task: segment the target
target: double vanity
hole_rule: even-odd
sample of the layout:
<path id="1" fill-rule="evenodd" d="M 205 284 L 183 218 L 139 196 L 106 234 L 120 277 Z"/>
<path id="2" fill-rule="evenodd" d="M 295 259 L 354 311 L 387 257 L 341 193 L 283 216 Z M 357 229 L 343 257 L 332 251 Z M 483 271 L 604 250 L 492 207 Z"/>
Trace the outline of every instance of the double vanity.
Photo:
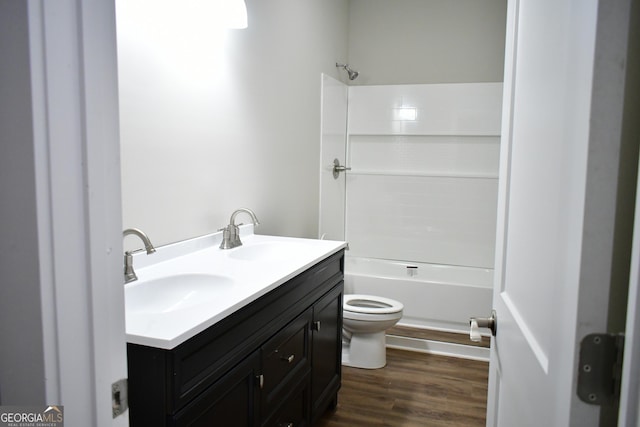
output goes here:
<path id="1" fill-rule="evenodd" d="M 255 235 L 251 224 L 238 229 L 243 245 L 228 249 L 220 249 L 223 232 L 158 248 L 152 255 L 136 254 L 132 260 L 138 279 L 125 284 L 126 324 L 128 355 L 130 424 L 135 426 L 311 426 L 328 408 L 335 407 L 341 379 L 341 352 L 344 242 Z"/>

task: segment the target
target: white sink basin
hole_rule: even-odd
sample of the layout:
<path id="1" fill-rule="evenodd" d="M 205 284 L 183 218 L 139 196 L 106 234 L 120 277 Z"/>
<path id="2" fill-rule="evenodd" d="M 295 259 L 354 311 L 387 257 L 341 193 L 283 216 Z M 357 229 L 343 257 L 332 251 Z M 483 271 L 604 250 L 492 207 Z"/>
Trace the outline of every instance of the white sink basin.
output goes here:
<path id="1" fill-rule="evenodd" d="M 229 277 L 211 274 L 178 274 L 130 284 L 125 287 L 125 306 L 127 312 L 134 313 L 156 314 L 173 312 L 204 304 L 218 298 L 229 289 L 233 288 L 234 280 Z"/>

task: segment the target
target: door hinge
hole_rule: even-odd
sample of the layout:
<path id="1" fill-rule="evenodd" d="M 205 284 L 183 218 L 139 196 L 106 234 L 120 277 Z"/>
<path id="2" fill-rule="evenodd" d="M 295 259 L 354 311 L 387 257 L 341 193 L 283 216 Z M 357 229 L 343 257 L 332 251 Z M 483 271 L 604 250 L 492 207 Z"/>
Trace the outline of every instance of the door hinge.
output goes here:
<path id="1" fill-rule="evenodd" d="M 624 335 L 618 334 L 595 333 L 585 336 L 581 342 L 579 360 L 577 393 L 581 400 L 590 404 L 604 406 L 614 403 L 619 398 L 622 368 L 622 361 L 624 346 Z"/>
<path id="2" fill-rule="evenodd" d="M 124 378 L 112 384 L 112 417 L 115 418 L 121 414 L 128 409 L 128 382 L 126 378 Z"/>

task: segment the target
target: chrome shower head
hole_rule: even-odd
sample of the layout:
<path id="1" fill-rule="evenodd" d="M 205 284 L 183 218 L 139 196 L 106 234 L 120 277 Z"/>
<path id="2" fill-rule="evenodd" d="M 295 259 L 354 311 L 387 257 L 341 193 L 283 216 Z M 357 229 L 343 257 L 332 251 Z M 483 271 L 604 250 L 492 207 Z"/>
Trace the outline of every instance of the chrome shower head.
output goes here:
<path id="1" fill-rule="evenodd" d="M 336 63 L 336 67 L 340 68 L 344 68 L 347 72 L 350 80 L 354 80 L 358 77 L 359 73 L 356 71 L 349 68 L 348 64 L 342 64 Z"/>

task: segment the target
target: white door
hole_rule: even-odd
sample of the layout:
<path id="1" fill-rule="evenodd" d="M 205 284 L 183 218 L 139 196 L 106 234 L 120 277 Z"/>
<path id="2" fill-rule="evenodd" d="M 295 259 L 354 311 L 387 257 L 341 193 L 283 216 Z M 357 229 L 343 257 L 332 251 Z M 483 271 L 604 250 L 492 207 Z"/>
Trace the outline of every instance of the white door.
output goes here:
<path id="1" fill-rule="evenodd" d="M 21 151 L 32 155 L 32 166 L 25 166 L 26 172 L 17 174 L 12 166 L 5 175 L 37 211 L 17 220 L 18 215 L 3 218 L 3 226 L 20 228 L 28 224 L 37 239 L 20 242 L 15 256 L 34 257 L 27 265 L 37 267 L 28 278 L 36 277 L 26 290 L 12 289 L 18 295 L 37 289 L 38 294 L 26 305 L 15 305 L 10 311 L 24 313 L 19 323 L 11 318 L 9 338 L 33 343 L 25 360 L 20 360 L 20 349 L 9 361 L 0 356 L 0 371 L 11 372 L 10 380 L 20 383 L 16 390 L 3 383 L 2 402 L 18 405 L 63 405 L 65 426 L 129 426 L 128 413 L 124 408 L 126 393 L 120 393 L 120 415 L 114 418 L 117 402 L 112 401 L 112 384 L 127 377 L 127 369 L 122 266 L 122 224 L 121 219 L 115 17 L 114 1 L 88 2 L 77 0 L 56 2 L 24 2 L 25 6 L 1 9 L 11 13 L 2 17 L 3 34 L 14 35 L 2 50 L 25 60 L 12 62 L 5 82 L 16 82 L 19 88 L 29 85 L 22 95 L 31 101 L 11 117 L 19 117 L 21 127 L 26 123 L 34 127 L 28 138 L 11 140 L 3 153 L 12 153 L 11 146 L 32 146 Z M 23 274 L 18 263 L 3 279 L 3 286 L 23 283 L 12 279 Z M 2 97 L 3 111 L 13 109 L 13 99 Z M 3 238 L 2 245 L 14 253 L 15 242 Z M 14 179 L 26 176 L 33 167 L 33 180 Z M 3 301 L 2 309 L 14 301 Z M 20 70 L 25 78 L 16 78 Z M 28 223 L 35 216 L 36 224 Z"/>
<path id="2" fill-rule="evenodd" d="M 587 333 L 607 331 L 607 320 L 618 185 L 621 113 L 624 90 L 624 67 L 612 67 L 626 52 L 629 1 L 600 3 L 596 0 L 513 0 L 508 3 L 503 120 L 494 298 L 494 307 L 497 313 L 497 334 L 492 343 L 487 426 L 597 426 L 599 421 L 600 407 L 584 403 L 577 398 L 575 388 L 579 342 Z"/>
<path id="3" fill-rule="evenodd" d="M 640 194 L 636 193 L 636 200 L 633 241 L 632 262 L 629 291 L 628 296 L 629 300 L 625 333 L 625 351 L 623 363 L 621 391 L 619 426 L 632 427 L 640 427 L 640 418 L 639 414 L 640 402 L 640 365 L 638 361 L 640 357 Z M 638 180 L 636 188 L 640 188 L 640 178 Z"/>

